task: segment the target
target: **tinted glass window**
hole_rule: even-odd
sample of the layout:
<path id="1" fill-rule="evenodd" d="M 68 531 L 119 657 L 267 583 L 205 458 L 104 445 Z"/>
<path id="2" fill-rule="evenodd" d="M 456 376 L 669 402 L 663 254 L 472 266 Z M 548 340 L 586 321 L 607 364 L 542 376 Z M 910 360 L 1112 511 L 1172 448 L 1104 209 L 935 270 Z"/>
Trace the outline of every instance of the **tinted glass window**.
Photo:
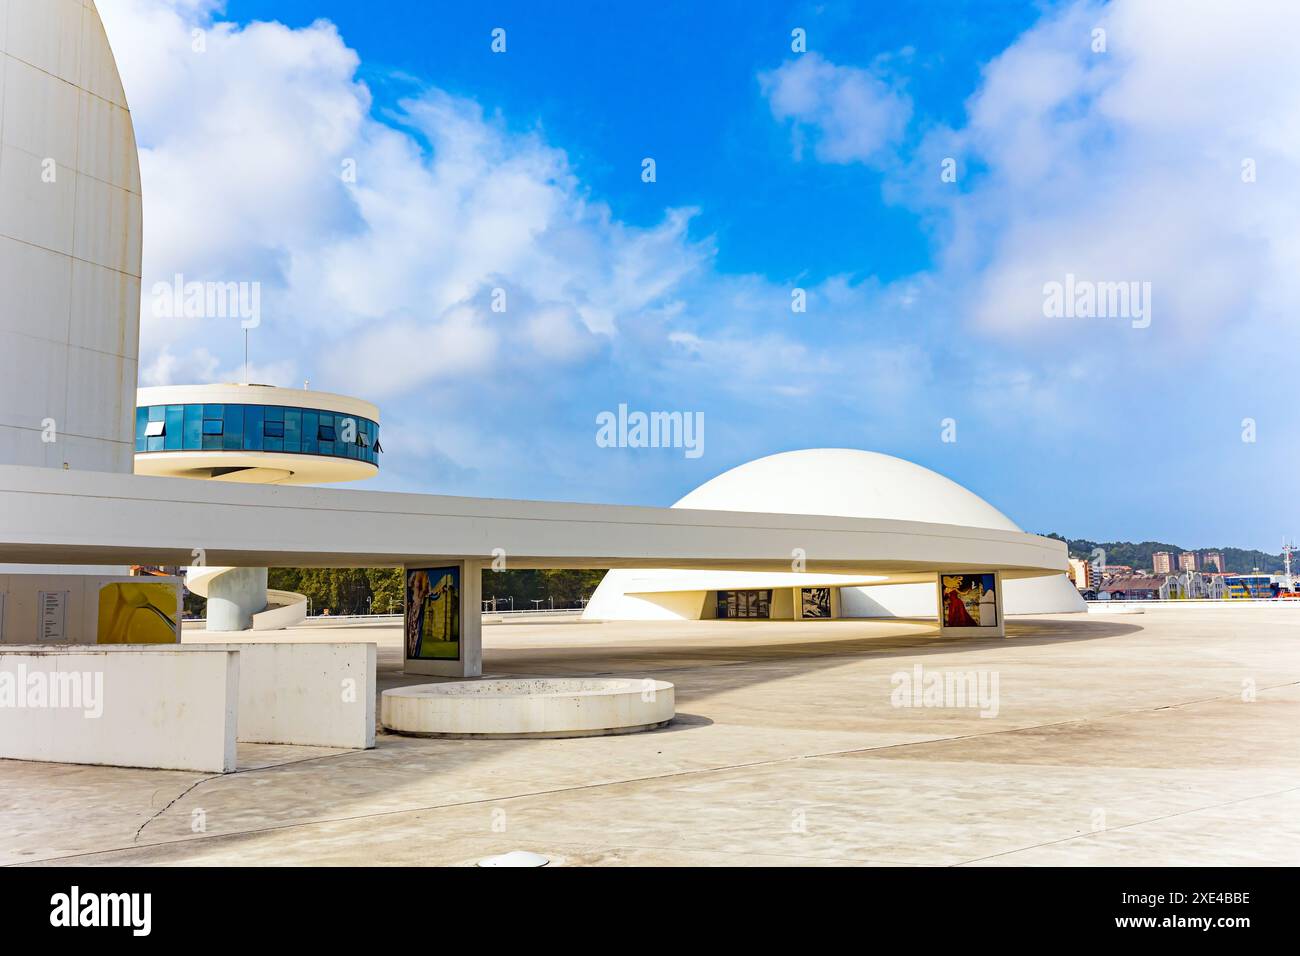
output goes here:
<path id="1" fill-rule="evenodd" d="M 284 421 L 284 451 L 299 452 L 301 448 L 300 440 L 301 432 L 302 412 L 298 409 L 286 409 Z"/>
<path id="2" fill-rule="evenodd" d="M 164 447 L 168 450 L 181 450 L 184 430 L 183 426 L 184 420 L 184 406 L 180 405 L 167 406 L 166 413 L 166 426 Z"/>
<path id="3" fill-rule="evenodd" d="M 135 419 L 135 446 L 137 452 L 189 450 L 217 450 L 282 451 L 299 454 L 316 454 L 360 460 L 376 464 L 382 450 L 378 438 L 378 424 L 366 419 L 314 409 L 228 404 L 193 404 L 137 407 Z M 344 428 L 351 432 L 351 440 L 344 441 Z"/>
<path id="4" fill-rule="evenodd" d="M 146 407 L 137 407 L 136 418 L 135 439 L 137 452 L 142 452 L 146 450 L 146 441 L 145 428 L 149 419 L 149 409 Z"/>
<path id="5" fill-rule="evenodd" d="M 186 449 L 195 450 L 202 448 L 202 436 L 203 406 L 197 405 L 187 405 L 184 410 L 184 427 L 182 447 Z"/>
<path id="6" fill-rule="evenodd" d="M 224 420 L 223 450 L 240 450 L 242 446 L 242 438 L 244 419 L 244 407 L 236 405 L 226 405 Z"/>
<path id="7" fill-rule="evenodd" d="M 263 408 L 259 406 L 246 406 L 245 411 L 243 445 L 244 450 L 263 450 Z"/>

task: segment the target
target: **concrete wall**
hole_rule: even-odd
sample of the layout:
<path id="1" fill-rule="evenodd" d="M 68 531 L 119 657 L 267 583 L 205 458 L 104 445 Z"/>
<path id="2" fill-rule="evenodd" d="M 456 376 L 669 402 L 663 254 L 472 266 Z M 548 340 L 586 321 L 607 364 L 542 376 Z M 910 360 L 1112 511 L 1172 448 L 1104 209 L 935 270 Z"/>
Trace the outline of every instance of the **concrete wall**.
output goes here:
<path id="1" fill-rule="evenodd" d="M 714 592 L 704 591 L 682 591 L 678 592 L 650 593 L 620 596 L 617 601 L 604 601 L 592 610 L 590 603 L 583 613 L 584 620 L 603 620 L 606 614 L 617 615 L 610 618 L 620 620 L 689 620 L 714 617 L 716 609 L 709 596 Z"/>
<path id="2" fill-rule="evenodd" d="M 0 15 L 0 463 L 128 473 L 132 470 L 134 401 L 137 371 L 142 219 L 139 168 L 131 119 L 109 45 L 93 3 L 76 0 L 1 0 Z"/>
<path id="3" fill-rule="evenodd" d="M 376 649 L 374 644 L 280 644 L 234 643 L 145 646 L 119 645 L 92 648 L 23 646 L 0 648 L 0 758 L 222 772 L 236 769 L 236 741 L 361 749 L 375 746 Z M 42 687 L 59 689 L 58 695 L 31 696 Z"/>
<path id="4" fill-rule="evenodd" d="M 180 642 L 181 583 L 177 577 L 137 577 L 107 574 L 97 575 L 25 574 L 0 574 L 0 644 L 28 645 L 42 643 L 42 616 L 39 604 L 41 592 L 68 592 L 64 616 L 64 639 L 56 643 L 95 645 L 97 641 L 99 600 L 100 589 L 106 584 L 115 582 L 161 584 L 169 585 L 173 590 L 177 606 L 175 641 Z"/>
<path id="5" fill-rule="evenodd" d="M 264 644 L 250 642 L 235 644 L 196 644 L 184 646 L 236 650 L 240 656 L 238 739 L 245 742 L 366 749 L 375 746 L 376 646 L 372 643 L 303 644 L 293 643 Z"/>
<path id="6" fill-rule="evenodd" d="M 786 588 L 773 588 L 770 610 L 771 619 L 778 620 L 794 620 L 796 606 L 794 596 L 794 589 Z"/>
<path id="7" fill-rule="evenodd" d="M 0 758 L 215 772 L 235 770 L 239 687 L 239 655 L 233 650 L 181 647 L 118 646 L 95 648 L 16 648 L 0 650 Z M 63 688 L 42 700 L 34 695 L 40 686 Z"/>

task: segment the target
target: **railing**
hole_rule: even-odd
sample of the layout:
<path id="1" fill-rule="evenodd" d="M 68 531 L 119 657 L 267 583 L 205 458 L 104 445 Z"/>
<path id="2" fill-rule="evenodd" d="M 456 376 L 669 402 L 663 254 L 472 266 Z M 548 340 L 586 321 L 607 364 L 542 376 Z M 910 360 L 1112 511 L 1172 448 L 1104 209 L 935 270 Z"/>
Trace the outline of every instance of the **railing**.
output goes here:
<path id="1" fill-rule="evenodd" d="M 1166 607 L 1170 608 L 1185 607 L 1267 607 L 1290 606 L 1300 608 L 1300 599 L 1290 598 L 1226 598 L 1220 599 L 1206 598 L 1160 599 L 1116 598 L 1109 600 L 1097 600 L 1085 601 L 1089 609 L 1103 609 L 1109 606 L 1142 607 Z"/>

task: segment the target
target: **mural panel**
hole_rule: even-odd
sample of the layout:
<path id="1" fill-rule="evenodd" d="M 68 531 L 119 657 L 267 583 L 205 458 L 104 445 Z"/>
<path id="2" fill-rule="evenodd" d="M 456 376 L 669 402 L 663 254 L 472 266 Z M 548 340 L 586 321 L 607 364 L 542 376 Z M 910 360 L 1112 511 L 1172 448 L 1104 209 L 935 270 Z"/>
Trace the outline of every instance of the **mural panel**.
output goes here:
<path id="1" fill-rule="evenodd" d="M 460 569 L 456 567 L 407 569 L 405 618 L 406 638 L 406 655 L 407 659 L 460 660 Z"/>
<path id="2" fill-rule="evenodd" d="M 140 644 L 175 643 L 177 639 L 178 602 L 176 588 L 170 584 L 123 582 L 114 582 L 102 586 L 99 592 L 97 638 L 98 644 Z"/>
<path id="3" fill-rule="evenodd" d="M 827 587 L 801 588 L 802 617 L 806 619 L 828 619 L 832 617 L 831 596 L 831 589 Z"/>
<path id="4" fill-rule="evenodd" d="M 942 575 L 942 623 L 944 627 L 996 627 L 998 622 L 995 575 L 991 573 L 978 574 Z"/>

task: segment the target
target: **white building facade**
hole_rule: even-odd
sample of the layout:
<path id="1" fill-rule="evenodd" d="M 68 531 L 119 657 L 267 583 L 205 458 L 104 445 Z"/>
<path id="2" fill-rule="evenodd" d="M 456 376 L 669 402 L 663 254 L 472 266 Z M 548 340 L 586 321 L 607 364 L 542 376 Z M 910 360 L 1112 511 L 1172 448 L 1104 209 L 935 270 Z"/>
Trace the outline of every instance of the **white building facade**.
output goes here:
<path id="1" fill-rule="evenodd" d="M 131 118 L 115 62 L 96 8 L 90 0 L 0 0 L 0 291 L 0 463 L 124 473 L 132 471 L 132 423 L 137 375 L 142 220 L 140 173 Z"/>

